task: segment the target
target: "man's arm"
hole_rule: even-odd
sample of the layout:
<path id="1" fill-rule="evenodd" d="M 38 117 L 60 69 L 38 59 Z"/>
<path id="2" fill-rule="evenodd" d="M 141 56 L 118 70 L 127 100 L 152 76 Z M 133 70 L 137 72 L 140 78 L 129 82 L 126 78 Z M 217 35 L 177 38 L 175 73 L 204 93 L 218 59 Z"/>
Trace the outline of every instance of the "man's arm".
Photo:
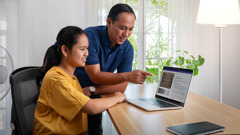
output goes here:
<path id="1" fill-rule="evenodd" d="M 132 72 L 116 73 L 104 72 L 100 71 L 100 65 L 98 64 L 94 64 L 96 65 L 86 65 L 85 68 L 86 71 L 91 80 L 96 84 L 103 84 L 109 85 L 118 84 L 126 82 L 130 82 L 140 84 L 144 83 L 148 75 L 152 76 L 152 74 L 144 71 L 139 70 L 131 71 Z"/>
<path id="2" fill-rule="evenodd" d="M 105 85 L 95 86 L 96 89 L 95 94 L 99 95 L 104 94 L 111 94 L 116 92 L 120 92 L 124 93 L 127 87 L 128 83 L 129 82 L 125 82 L 123 83 L 112 85 Z M 89 92 L 89 87 L 85 87 L 84 89 L 83 87 L 84 94 L 89 97 L 91 94 L 90 90 Z"/>
<path id="3" fill-rule="evenodd" d="M 100 94 L 108 94 L 116 92 L 120 92 L 124 93 L 127 87 L 128 83 L 129 82 L 125 82 L 123 83 L 112 85 L 104 85 L 96 86 L 96 89 L 95 94 L 99 95 Z"/>

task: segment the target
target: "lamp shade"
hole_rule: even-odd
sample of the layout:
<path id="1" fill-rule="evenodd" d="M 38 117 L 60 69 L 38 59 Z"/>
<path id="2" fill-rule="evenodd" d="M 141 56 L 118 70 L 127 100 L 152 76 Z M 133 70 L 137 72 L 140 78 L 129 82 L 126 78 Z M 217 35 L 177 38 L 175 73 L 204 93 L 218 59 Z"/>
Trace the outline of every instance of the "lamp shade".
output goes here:
<path id="1" fill-rule="evenodd" d="M 213 24 L 217 25 L 236 24 L 240 24 L 240 18 L 239 1 L 237 0 L 200 0 L 200 4 L 199 6 L 197 19 L 197 23 L 204 24 Z"/>

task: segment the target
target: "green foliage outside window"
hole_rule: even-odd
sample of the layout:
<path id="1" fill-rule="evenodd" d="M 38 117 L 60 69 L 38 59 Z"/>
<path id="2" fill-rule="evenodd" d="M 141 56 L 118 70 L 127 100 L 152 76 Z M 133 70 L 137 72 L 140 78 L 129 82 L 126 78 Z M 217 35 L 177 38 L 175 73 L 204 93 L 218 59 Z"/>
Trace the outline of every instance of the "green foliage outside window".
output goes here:
<path id="1" fill-rule="evenodd" d="M 192 55 L 188 55 L 188 51 L 184 51 L 178 50 L 176 52 L 180 54 L 176 59 L 173 59 L 173 57 L 171 57 L 167 60 L 165 65 L 168 66 L 175 66 L 183 68 L 193 69 L 194 70 L 194 74 L 193 74 L 194 76 L 198 75 L 199 70 L 198 67 L 203 65 L 205 60 L 201 55 L 198 55 L 198 59 L 197 59 Z"/>
<path id="2" fill-rule="evenodd" d="M 177 56 L 176 58 L 170 57 L 170 56 L 174 54 L 170 54 L 170 50 L 174 48 L 172 48 L 168 47 L 170 46 L 169 41 L 175 37 L 171 37 L 170 38 L 169 33 L 164 32 L 164 27 L 168 27 L 161 24 L 160 25 L 159 19 L 164 22 L 163 18 L 168 20 L 168 0 L 146 0 L 145 2 L 147 9 L 145 15 L 145 21 L 146 25 L 145 34 L 146 40 L 145 38 L 146 44 L 145 43 L 146 49 L 145 53 L 146 51 L 145 57 L 146 71 L 152 73 L 153 75 L 152 77 L 148 77 L 146 81 L 148 83 L 158 83 L 159 78 L 161 74 L 163 66 L 175 66 L 184 68 L 193 69 L 194 71 L 194 76 L 198 74 L 199 70 L 199 68 L 198 67 L 203 65 L 204 63 L 204 58 L 200 55 L 199 54 L 197 59 L 193 55 L 189 55 L 187 51 L 184 51 L 178 50 L 175 52 Z M 133 70 L 137 69 L 137 51 L 138 53 L 137 42 L 138 40 L 137 33 L 134 33 L 128 38 L 131 43 L 132 44 L 134 49 L 134 53 Z M 126 0 L 126 4 L 128 4 L 131 6 L 135 6 L 136 8 L 137 2 L 139 0 Z M 135 28 L 135 32 L 137 32 L 137 29 Z M 137 13 L 137 11 L 134 12 Z"/>
<path id="3" fill-rule="evenodd" d="M 144 54 L 146 59 L 145 58 L 146 66 L 146 71 L 152 73 L 153 75 L 152 77 L 148 77 L 146 81 L 148 83 L 158 83 L 159 77 L 162 71 L 162 69 L 166 62 L 166 59 L 162 59 L 160 55 L 164 53 L 168 55 L 169 47 L 167 46 L 169 46 L 168 42 L 169 38 L 165 32 L 164 36 L 162 29 L 163 26 L 159 25 L 159 13 L 160 11 L 161 15 L 167 17 L 168 15 L 168 0 L 146 0 L 146 5 L 150 10 L 147 11 L 146 30 L 146 43 L 147 41 L 146 48 L 146 54 Z M 135 29 L 133 33 L 128 39 L 131 43 L 133 45 L 134 51 L 134 56 L 135 60 L 133 62 L 133 70 L 137 69 L 137 59 L 136 61 L 138 48 L 137 47 L 137 36 L 136 31 Z M 126 0 L 126 4 L 127 4 L 131 6 L 136 6 L 138 0 Z M 150 39 L 151 43 L 148 42 Z M 157 8 L 152 8 L 152 7 L 156 7 Z M 137 11 L 134 12 L 137 13 Z"/>
<path id="4" fill-rule="evenodd" d="M 174 48 L 169 48 L 169 43 L 168 41 L 173 37 L 169 37 L 169 35 L 163 32 L 163 28 L 169 26 L 165 26 L 159 25 L 159 18 L 164 17 L 168 18 L 168 0 L 146 0 L 146 6 L 150 9 L 146 11 L 146 28 L 145 32 L 146 36 L 146 54 L 144 54 L 146 59 L 145 58 L 146 66 L 146 71 L 152 73 L 153 75 L 152 77 L 148 77 L 146 81 L 148 83 L 158 83 L 159 78 L 161 74 L 162 70 L 165 65 L 168 66 L 175 66 L 184 68 L 193 69 L 194 71 L 194 76 L 198 74 L 199 70 L 198 67 L 203 65 L 205 60 L 201 55 L 198 55 L 198 59 L 196 59 L 193 55 L 189 55 L 187 51 L 183 51 L 179 50 L 176 51 L 177 56 L 176 58 L 170 57 L 171 58 L 168 57 L 174 54 L 169 54 L 169 50 L 173 49 Z M 132 45 L 133 45 L 134 51 L 134 58 L 136 59 L 137 57 L 137 35 L 138 34 L 134 33 L 128 38 Z M 126 0 L 126 4 L 128 4 L 131 6 L 135 6 L 136 8 L 137 2 L 139 0 Z M 133 63 L 133 70 L 137 69 L 137 60 L 134 60 Z M 153 10 L 155 9 L 151 7 L 158 7 L 156 8 L 160 10 Z M 136 10 L 135 13 L 137 13 Z M 150 41 L 151 43 L 148 42 Z"/>
<path id="5" fill-rule="evenodd" d="M 137 35 L 136 34 L 132 34 L 128 39 L 132 45 L 134 50 L 134 58 L 137 58 Z M 133 62 L 132 69 L 135 70 L 137 69 L 137 62 L 135 59 Z"/>

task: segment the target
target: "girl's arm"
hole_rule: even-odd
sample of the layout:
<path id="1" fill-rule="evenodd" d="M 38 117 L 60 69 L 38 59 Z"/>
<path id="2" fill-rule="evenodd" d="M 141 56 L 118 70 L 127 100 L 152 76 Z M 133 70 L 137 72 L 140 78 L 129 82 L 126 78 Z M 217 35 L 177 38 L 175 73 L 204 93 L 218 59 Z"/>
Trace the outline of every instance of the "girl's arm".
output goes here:
<path id="1" fill-rule="evenodd" d="M 112 97 L 102 98 L 93 99 L 89 99 L 88 101 L 81 110 L 81 112 L 83 112 L 87 114 L 97 114 L 102 112 L 108 108 L 114 106 L 116 104 L 121 102 L 125 100 L 125 96 L 124 94 L 120 92 L 116 92 Z"/>

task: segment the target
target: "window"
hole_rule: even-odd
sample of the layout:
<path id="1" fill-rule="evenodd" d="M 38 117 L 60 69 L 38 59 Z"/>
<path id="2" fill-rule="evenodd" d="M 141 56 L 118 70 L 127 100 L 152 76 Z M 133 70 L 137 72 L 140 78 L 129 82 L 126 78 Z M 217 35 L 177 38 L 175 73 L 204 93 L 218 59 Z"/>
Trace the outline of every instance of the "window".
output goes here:
<path id="1" fill-rule="evenodd" d="M 131 6 L 135 12 L 137 18 L 135 23 L 135 27 L 133 32 L 129 39 L 133 46 L 134 50 L 134 54 L 133 69 L 139 69 L 144 70 L 153 74 L 153 77 L 148 77 L 146 81 L 148 83 L 158 83 L 159 77 L 162 71 L 162 69 L 166 61 L 166 59 L 172 56 L 176 49 L 176 23 L 174 15 L 171 11 L 172 4 L 172 0 L 102 0 L 98 5 L 98 25 L 106 25 L 106 21 L 107 17 L 109 11 L 112 6 L 118 3 L 125 3 Z"/>

